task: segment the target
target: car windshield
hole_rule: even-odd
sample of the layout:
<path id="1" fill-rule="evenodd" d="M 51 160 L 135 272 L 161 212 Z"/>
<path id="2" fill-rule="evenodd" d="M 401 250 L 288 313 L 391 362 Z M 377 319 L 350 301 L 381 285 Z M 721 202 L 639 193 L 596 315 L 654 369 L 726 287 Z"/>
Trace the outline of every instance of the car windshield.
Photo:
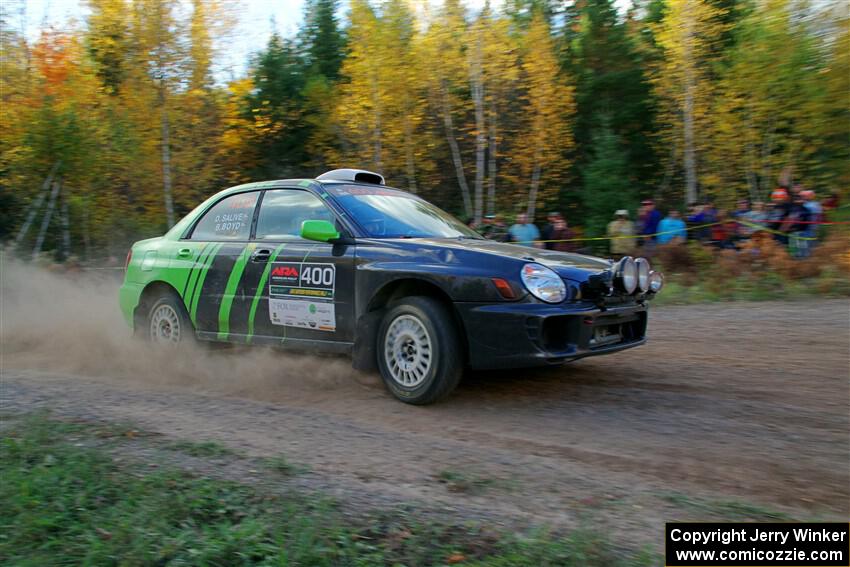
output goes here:
<path id="1" fill-rule="evenodd" d="M 425 201 L 404 192 L 381 187 L 375 188 L 351 185 L 327 185 L 327 190 L 334 196 L 336 200 L 369 236 L 375 238 L 481 238 L 480 235 L 449 214 Z"/>

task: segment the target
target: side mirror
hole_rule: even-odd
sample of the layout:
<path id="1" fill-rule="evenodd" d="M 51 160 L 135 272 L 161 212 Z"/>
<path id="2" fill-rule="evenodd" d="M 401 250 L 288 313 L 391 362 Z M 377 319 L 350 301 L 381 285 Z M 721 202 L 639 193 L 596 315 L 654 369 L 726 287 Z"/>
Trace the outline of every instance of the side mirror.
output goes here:
<path id="1" fill-rule="evenodd" d="M 340 238 L 340 234 L 336 229 L 333 223 L 323 220 L 306 220 L 302 222 L 300 235 L 302 238 L 322 242 L 331 242 Z"/>

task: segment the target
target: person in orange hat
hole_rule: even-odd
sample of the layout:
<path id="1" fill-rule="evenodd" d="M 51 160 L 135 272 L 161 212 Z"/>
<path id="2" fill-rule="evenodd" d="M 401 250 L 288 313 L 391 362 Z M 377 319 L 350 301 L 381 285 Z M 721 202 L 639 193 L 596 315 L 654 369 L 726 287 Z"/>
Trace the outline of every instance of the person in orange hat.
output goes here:
<path id="1" fill-rule="evenodd" d="M 789 225 L 786 221 L 790 214 L 793 207 L 788 190 L 784 187 L 780 186 L 770 194 L 772 204 L 771 211 L 769 215 L 770 222 L 769 226 L 772 230 L 787 233 L 787 229 Z M 788 238 L 786 234 L 777 234 L 775 239 L 784 245 L 788 245 Z"/>
<path id="2" fill-rule="evenodd" d="M 777 203 L 784 203 L 788 200 L 789 194 L 787 190 L 783 187 L 779 187 L 773 191 L 770 196 L 772 202 Z"/>

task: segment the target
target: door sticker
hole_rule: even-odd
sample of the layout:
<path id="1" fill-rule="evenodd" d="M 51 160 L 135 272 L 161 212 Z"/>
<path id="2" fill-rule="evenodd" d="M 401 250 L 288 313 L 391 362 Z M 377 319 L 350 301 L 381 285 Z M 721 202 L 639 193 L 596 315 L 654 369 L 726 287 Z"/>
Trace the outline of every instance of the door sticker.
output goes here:
<path id="1" fill-rule="evenodd" d="M 336 329 L 334 304 L 335 284 L 335 265 L 327 263 L 273 262 L 269 279 L 269 303 L 271 324 L 332 332 Z"/>

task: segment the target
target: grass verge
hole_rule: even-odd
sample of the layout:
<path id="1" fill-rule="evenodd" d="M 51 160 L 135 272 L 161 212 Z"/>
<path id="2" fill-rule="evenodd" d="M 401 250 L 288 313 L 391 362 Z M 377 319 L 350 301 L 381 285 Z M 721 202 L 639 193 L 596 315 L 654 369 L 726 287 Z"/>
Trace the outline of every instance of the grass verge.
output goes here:
<path id="1" fill-rule="evenodd" d="M 736 500 L 711 500 L 692 497 L 684 494 L 673 492 L 660 494 L 660 497 L 682 509 L 690 509 L 709 516 L 737 522 L 752 521 L 770 522 L 785 521 L 798 521 L 787 514 L 753 503 Z"/>
<path id="2" fill-rule="evenodd" d="M 102 427 L 32 416 L 4 422 L 0 441 L 0 563 L 19 565 L 96 564 L 105 565 L 442 565 L 442 564 L 492 566 L 649 565 L 655 558 L 616 551 L 598 532 L 576 531 L 563 538 L 543 532 L 521 537 L 477 526 L 418 521 L 413 515 L 398 511 L 375 513 L 352 524 L 330 500 L 294 494 L 264 493 L 262 488 L 201 477 L 181 469 L 153 470 L 123 461 L 119 465 L 107 451 L 110 442 L 135 442 L 126 436 L 113 441 L 98 435 Z"/>

